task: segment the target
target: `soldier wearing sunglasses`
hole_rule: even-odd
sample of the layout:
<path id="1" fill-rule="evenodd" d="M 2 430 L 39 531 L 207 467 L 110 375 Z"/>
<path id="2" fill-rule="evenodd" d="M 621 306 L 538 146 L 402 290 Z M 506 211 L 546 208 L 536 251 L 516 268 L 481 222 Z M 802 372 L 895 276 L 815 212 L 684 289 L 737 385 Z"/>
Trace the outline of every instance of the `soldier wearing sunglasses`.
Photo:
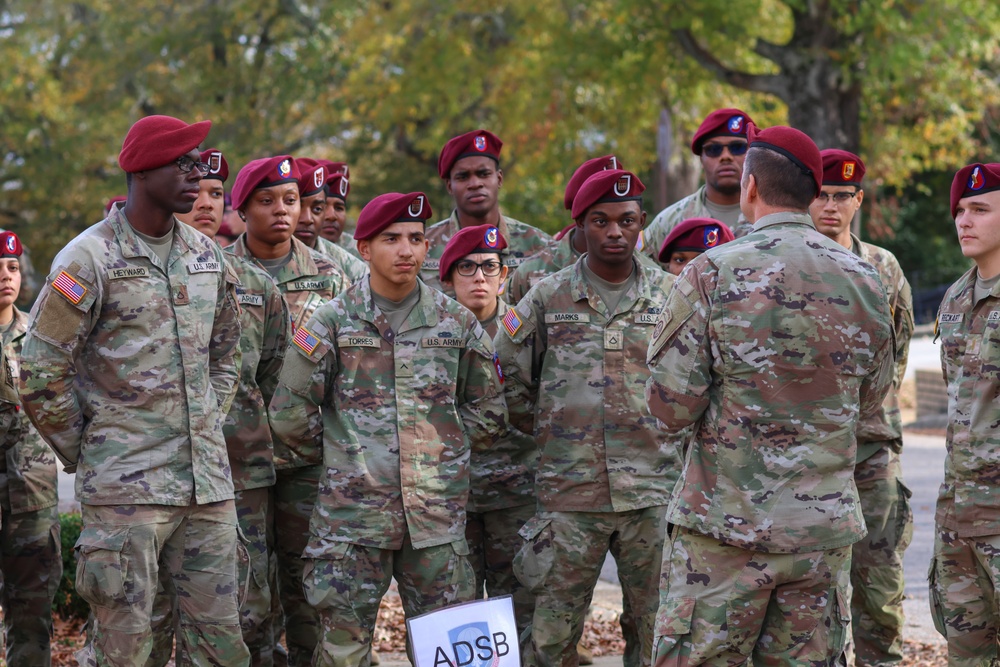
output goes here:
<path id="1" fill-rule="evenodd" d="M 713 218 L 725 223 L 738 238 L 749 232 L 752 228 L 740 211 L 740 185 L 747 146 L 746 126 L 752 119 L 740 109 L 727 108 L 714 111 L 705 118 L 692 139 L 691 149 L 694 154 L 700 156 L 706 182 L 691 195 L 674 203 L 659 213 L 643 232 L 637 247 L 655 260 L 666 238 L 679 223 L 690 218 Z"/>

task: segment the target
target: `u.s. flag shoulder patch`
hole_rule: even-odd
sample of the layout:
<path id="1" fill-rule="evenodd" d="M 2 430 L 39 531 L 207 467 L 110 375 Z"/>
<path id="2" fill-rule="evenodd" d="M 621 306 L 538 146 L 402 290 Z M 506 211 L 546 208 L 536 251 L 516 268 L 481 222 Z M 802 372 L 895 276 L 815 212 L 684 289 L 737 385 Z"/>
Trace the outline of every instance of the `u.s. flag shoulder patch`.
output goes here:
<path id="1" fill-rule="evenodd" d="M 292 342 L 298 347 L 307 355 L 312 355 L 321 341 L 304 327 L 299 327 L 296 331 L 293 337 Z"/>
<path id="2" fill-rule="evenodd" d="M 52 287 L 75 305 L 78 305 L 86 295 L 88 290 L 72 276 L 65 271 L 61 271 L 51 283 Z"/>
<path id="3" fill-rule="evenodd" d="M 509 308 L 502 321 L 502 323 L 509 336 L 513 337 L 524 323 L 515 309 L 514 307 Z"/>

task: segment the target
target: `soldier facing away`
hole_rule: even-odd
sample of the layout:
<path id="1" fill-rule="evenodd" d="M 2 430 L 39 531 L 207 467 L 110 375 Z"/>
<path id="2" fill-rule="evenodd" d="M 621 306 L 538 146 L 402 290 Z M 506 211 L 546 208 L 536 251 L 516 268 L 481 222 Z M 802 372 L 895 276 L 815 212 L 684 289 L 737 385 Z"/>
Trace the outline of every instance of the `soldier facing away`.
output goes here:
<path id="1" fill-rule="evenodd" d="M 472 312 L 417 279 L 427 246 L 423 222 L 432 214 L 424 193 L 391 193 L 378 196 L 361 211 L 356 232 L 360 252 L 371 268 L 368 276 L 322 307 L 293 336 L 270 410 L 272 429 L 296 455 L 311 459 L 322 452 L 323 472 L 310 526 L 303 580 L 308 601 L 319 612 L 323 634 L 312 661 L 315 666 L 367 666 L 379 602 L 395 576 L 407 618 L 474 597 L 475 578 L 466 556 L 465 509 L 468 501 L 470 449 L 487 449 L 506 428 L 506 413 L 493 346 Z"/>
<path id="2" fill-rule="evenodd" d="M 76 655 L 81 665 L 135 666 L 144 664 L 152 647 L 150 619 L 161 567 L 171 572 L 179 613 L 178 642 L 196 664 L 244 665 L 250 659 L 240 631 L 237 592 L 238 533 L 233 484 L 222 425 L 238 381 L 237 352 L 239 336 L 236 278 L 226 267 L 220 247 L 205 236 L 176 221 L 173 213 L 190 211 L 199 194 L 199 182 L 207 170 L 196 148 L 208 133 L 210 121 L 190 125 L 168 116 L 151 116 L 137 121 L 127 133 L 119 158 L 129 189 L 126 203 L 70 242 L 54 259 L 52 270 L 34 309 L 22 349 L 21 383 L 23 404 L 34 424 L 70 472 L 76 472 L 76 495 L 82 506 L 83 529 L 78 540 L 77 592 L 90 604 L 96 626 L 89 643 Z"/>
<path id="3" fill-rule="evenodd" d="M 751 124 L 740 206 L 755 228 L 749 235 L 708 251 L 691 261 L 675 282 L 649 348 L 650 379 L 646 394 L 650 410 L 663 424 L 666 436 L 695 429 L 686 446 L 684 472 L 667 514 L 675 529 L 664 551 L 654 661 L 656 665 L 742 664 L 749 657 L 756 664 L 832 664 L 843 655 L 849 610 L 845 599 L 852 545 L 866 534 L 854 476 L 857 425 L 879 411 L 892 379 L 893 346 L 890 309 L 875 269 L 815 230 L 807 211 L 822 186 L 822 159 L 812 139 L 792 128 L 776 127 L 758 132 Z"/>
<path id="4" fill-rule="evenodd" d="M 836 149 L 821 151 L 823 162 L 823 184 L 819 195 L 809 207 L 816 229 L 877 269 L 887 297 L 893 319 L 895 339 L 893 382 L 880 411 L 858 425 L 858 445 L 855 478 L 868 535 L 852 547 L 851 582 L 852 630 L 857 667 L 881 667 L 902 662 L 904 614 L 903 609 L 903 554 L 912 537 L 913 518 L 909 503 L 910 491 L 903 482 L 901 466 L 902 430 L 898 394 L 905 372 L 909 343 L 913 329 L 912 299 L 910 287 L 896 258 L 887 250 L 859 240 L 850 230 L 850 225 L 863 200 L 862 180 L 866 170 L 860 158 L 852 153 Z"/>
<path id="5" fill-rule="evenodd" d="M 949 288 L 943 299 L 937 319 L 937 334 L 941 340 L 941 362 L 949 397 L 944 483 L 940 486 L 935 519 L 935 548 L 930 573 L 930 600 L 936 628 L 947 638 L 949 667 L 969 667 L 995 664 L 1000 656 L 1000 619 L 995 602 L 1000 582 L 1000 490 L 997 484 L 996 444 L 1000 417 L 997 400 L 1000 389 L 1000 376 L 996 371 L 1000 353 L 1000 163 L 965 165 L 954 177 L 949 198 L 962 253 L 976 264 Z"/>

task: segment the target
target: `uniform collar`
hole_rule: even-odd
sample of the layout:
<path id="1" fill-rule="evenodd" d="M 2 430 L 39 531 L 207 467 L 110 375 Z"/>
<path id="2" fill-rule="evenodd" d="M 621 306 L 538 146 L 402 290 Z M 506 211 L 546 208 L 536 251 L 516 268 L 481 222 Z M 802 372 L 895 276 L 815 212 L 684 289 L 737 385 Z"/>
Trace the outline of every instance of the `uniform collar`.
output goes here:
<path id="1" fill-rule="evenodd" d="M 800 213 L 792 211 L 784 211 L 770 214 L 763 216 L 756 221 L 753 226 L 753 230 L 757 231 L 766 227 L 781 224 L 799 224 L 806 225 L 811 228 L 816 229 L 811 217 L 808 213 Z"/>
<path id="2" fill-rule="evenodd" d="M 605 303 L 596 290 L 587 280 L 584 274 L 583 263 L 586 259 L 588 253 L 583 253 L 573 266 L 573 270 L 570 279 L 570 292 L 574 301 L 587 300 L 591 308 L 597 312 L 604 313 L 610 318 L 615 313 L 607 313 Z M 634 304 L 626 310 L 632 310 L 638 307 L 646 308 L 645 301 L 650 300 L 650 285 L 648 277 L 640 262 L 633 257 L 634 270 L 636 274 L 636 280 L 622 298 L 618 306 L 628 303 Z"/>
<path id="3" fill-rule="evenodd" d="M 107 219 L 113 230 L 121 248 L 123 257 L 127 258 L 144 257 L 159 267 L 161 263 L 159 259 L 138 236 L 123 212 L 123 208 L 114 206 Z M 174 217 L 173 240 L 167 264 L 171 264 L 182 255 L 191 249 L 191 239 L 186 236 L 190 233 L 201 233 L 186 229 L 186 225 Z"/>
<path id="4" fill-rule="evenodd" d="M 387 333 L 391 328 L 387 319 L 378 310 L 374 300 L 370 285 L 370 276 L 366 275 L 351 288 L 354 293 L 353 301 L 357 309 L 356 314 L 358 318 L 375 326 L 383 337 L 388 339 Z M 434 326 L 440 321 L 432 289 L 418 278 L 419 299 L 409 314 L 400 331 L 395 333 L 402 333 L 417 328 Z"/>

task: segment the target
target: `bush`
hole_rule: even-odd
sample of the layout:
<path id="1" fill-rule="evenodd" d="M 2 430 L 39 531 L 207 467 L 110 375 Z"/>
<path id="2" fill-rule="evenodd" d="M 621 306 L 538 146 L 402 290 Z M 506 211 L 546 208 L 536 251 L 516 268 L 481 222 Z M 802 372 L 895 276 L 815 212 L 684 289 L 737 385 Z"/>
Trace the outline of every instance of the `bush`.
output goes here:
<path id="1" fill-rule="evenodd" d="M 75 592 L 75 574 L 76 570 L 75 545 L 82 529 L 82 519 L 79 513 L 60 513 L 61 535 L 61 545 L 63 565 L 63 575 L 53 603 L 53 611 L 65 620 L 77 619 L 82 621 L 87 619 L 90 611 L 87 603 Z"/>

